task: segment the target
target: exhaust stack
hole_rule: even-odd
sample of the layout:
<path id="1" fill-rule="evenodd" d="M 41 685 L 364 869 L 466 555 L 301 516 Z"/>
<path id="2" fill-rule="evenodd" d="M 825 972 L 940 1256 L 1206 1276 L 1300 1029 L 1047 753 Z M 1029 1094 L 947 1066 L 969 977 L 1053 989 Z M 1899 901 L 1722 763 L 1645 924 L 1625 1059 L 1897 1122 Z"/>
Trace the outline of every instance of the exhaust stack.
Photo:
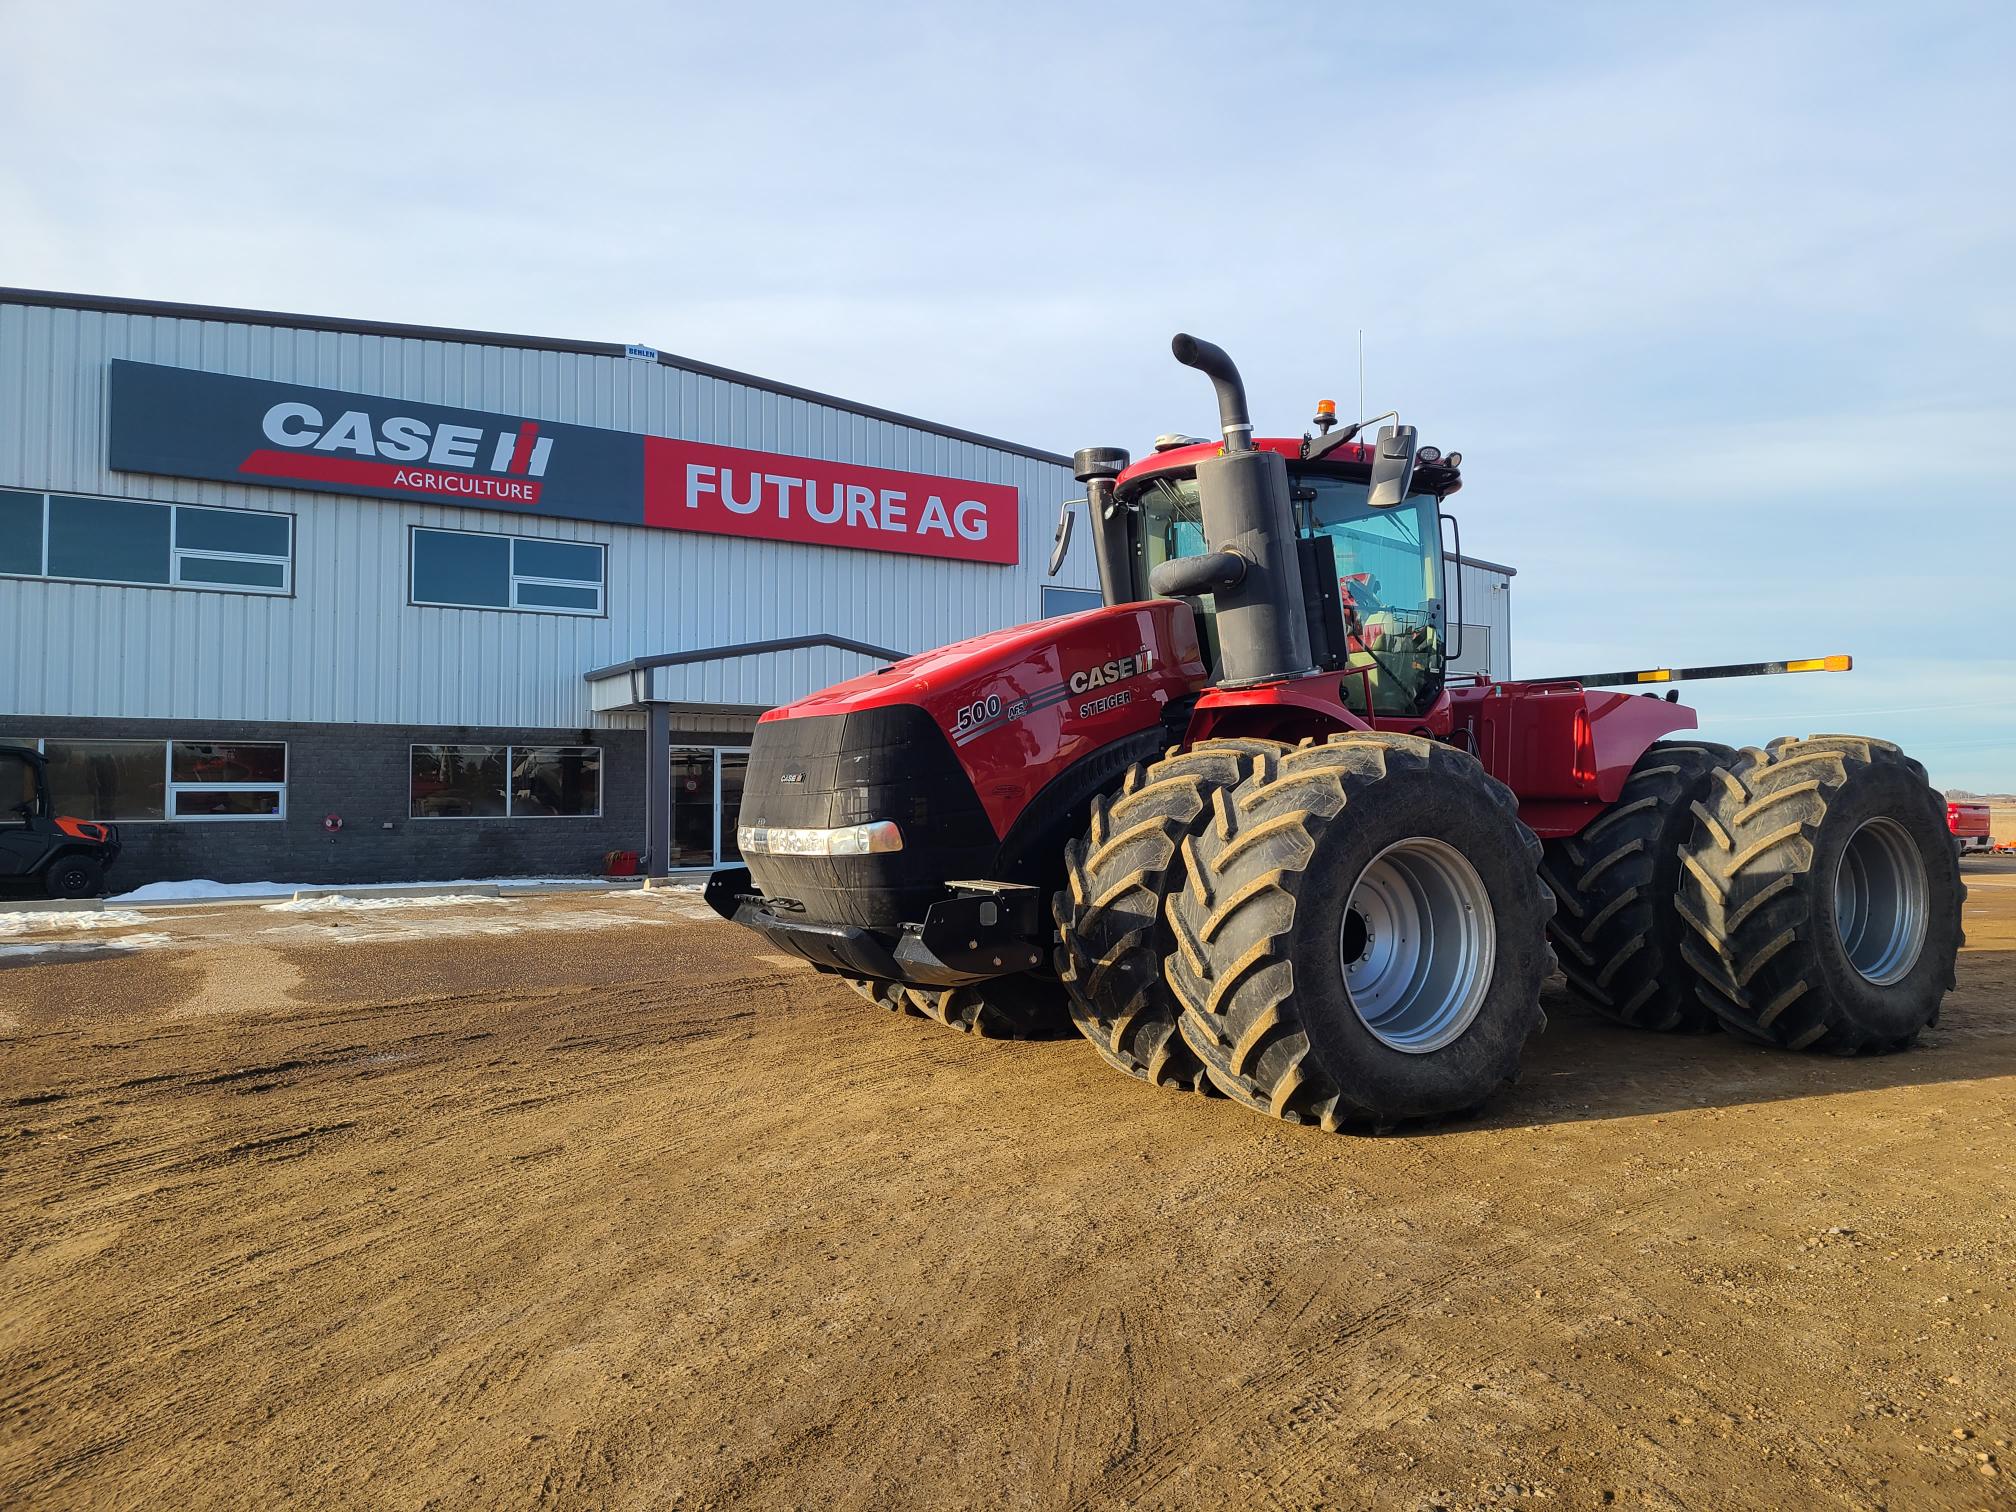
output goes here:
<path id="1" fill-rule="evenodd" d="M 1197 475 L 1203 529 L 1210 553 L 1164 562 L 1151 573 L 1151 590 L 1165 596 L 1214 595 L 1221 660 L 1219 687 L 1238 687 L 1285 680 L 1314 672 L 1285 459 L 1275 453 L 1254 450 L 1245 389 L 1235 365 L 1221 347 L 1181 333 L 1171 343 L 1177 360 L 1206 374 L 1214 383 L 1225 441 L 1223 454 L 1198 464 Z"/>

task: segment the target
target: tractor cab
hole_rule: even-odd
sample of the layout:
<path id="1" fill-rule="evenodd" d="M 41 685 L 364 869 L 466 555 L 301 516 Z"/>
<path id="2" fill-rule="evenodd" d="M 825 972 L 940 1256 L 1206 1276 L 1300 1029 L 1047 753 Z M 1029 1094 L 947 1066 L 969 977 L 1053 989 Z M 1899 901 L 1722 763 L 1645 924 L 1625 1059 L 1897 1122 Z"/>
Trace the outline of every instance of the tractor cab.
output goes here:
<path id="1" fill-rule="evenodd" d="M 1280 454 L 1286 463 L 1303 590 L 1311 627 L 1311 659 L 1316 670 L 1339 672 L 1345 705 L 1364 717 L 1420 718 L 1428 714 L 1443 690 L 1451 641 L 1441 501 L 1462 486 L 1458 468 L 1431 448 L 1413 469 L 1397 502 L 1382 507 L 1372 502 L 1375 447 L 1345 442 L 1331 446 L 1306 438 L 1256 440 L 1255 449 Z M 1196 464 L 1220 453 L 1219 444 L 1178 441 L 1118 473 L 1095 527 L 1114 536 L 1110 551 L 1120 596 L 1107 602 L 1127 602 L 1151 596 L 1150 576 L 1165 563 L 1208 554 Z M 1212 593 L 1183 595 L 1192 607 L 1215 679 L 1220 668 L 1216 604 Z"/>
<path id="2" fill-rule="evenodd" d="M 0 892 L 34 892 L 57 898 L 89 898 L 103 893 L 105 876 L 122 848 L 114 825 L 56 815 L 49 795 L 45 757 L 33 748 L 0 745 Z"/>

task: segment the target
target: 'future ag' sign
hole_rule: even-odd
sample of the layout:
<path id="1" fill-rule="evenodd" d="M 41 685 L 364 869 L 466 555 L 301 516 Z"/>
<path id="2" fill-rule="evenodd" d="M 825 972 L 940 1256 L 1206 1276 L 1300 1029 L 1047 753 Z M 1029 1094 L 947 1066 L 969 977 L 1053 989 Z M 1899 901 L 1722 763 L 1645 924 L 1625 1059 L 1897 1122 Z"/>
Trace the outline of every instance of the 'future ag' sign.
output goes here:
<path id="1" fill-rule="evenodd" d="M 523 513 L 1003 564 L 1019 560 L 1018 495 L 1010 486 L 696 443 L 115 359 L 111 365 L 110 464 L 114 469 L 451 504 Z"/>

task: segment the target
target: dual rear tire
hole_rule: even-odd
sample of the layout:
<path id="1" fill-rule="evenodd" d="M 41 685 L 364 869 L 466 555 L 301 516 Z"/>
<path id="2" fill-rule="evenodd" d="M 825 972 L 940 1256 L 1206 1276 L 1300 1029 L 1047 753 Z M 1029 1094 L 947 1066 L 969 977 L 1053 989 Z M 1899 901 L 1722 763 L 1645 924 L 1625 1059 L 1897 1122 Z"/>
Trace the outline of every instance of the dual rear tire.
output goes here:
<path id="1" fill-rule="evenodd" d="M 1571 991 L 1600 1014 L 1634 1027 L 1692 1033 L 1724 1028 L 1777 1047 L 1855 1053 L 1903 1048 L 1937 1018 L 1940 1001 L 1954 983 L 1963 890 L 1941 807 L 1920 766 L 1888 742 L 1853 736 L 1812 736 L 1739 751 L 1700 742 L 1657 743 L 1639 760 L 1616 803 L 1576 837 L 1548 845 L 1546 872 L 1561 904 L 1552 929 Z"/>
<path id="2" fill-rule="evenodd" d="M 854 977 L 842 978 L 859 994 L 881 1008 L 900 1016 L 924 1018 L 982 1039 L 1039 1039 L 1051 1037 L 1063 1026 L 1061 997 L 1054 983 L 1024 974 L 959 986 L 936 988 Z"/>
<path id="3" fill-rule="evenodd" d="M 1854 1054 L 1905 1048 L 1937 1018 L 1942 996 L 1954 986 L 1964 891 L 1943 808 L 1920 765 L 1890 743 L 1864 737 L 1820 735 L 1743 751 L 1692 806 L 1694 825 L 1674 906 L 1688 933 L 1682 948 L 1698 1004 L 1730 1030 L 1786 1048 Z"/>
<path id="4" fill-rule="evenodd" d="M 1719 1019 L 1699 998 L 1681 953 L 1687 928 L 1674 906 L 1681 873 L 1681 854 L 1695 830 L 1692 805 L 1707 792 L 1718 771 L 1737 760 L 1735 749 L 1711 743 L 1674 741 L 1653 743 L 1635 764 L 1616 801 L 1577 835 L 1547 843 L 1543 873 L 1558 902 L 1549 933 L 1572 994 L 1599 1014 L 1630 1027 L 1669 1032 L 1711 1032 Z"/>

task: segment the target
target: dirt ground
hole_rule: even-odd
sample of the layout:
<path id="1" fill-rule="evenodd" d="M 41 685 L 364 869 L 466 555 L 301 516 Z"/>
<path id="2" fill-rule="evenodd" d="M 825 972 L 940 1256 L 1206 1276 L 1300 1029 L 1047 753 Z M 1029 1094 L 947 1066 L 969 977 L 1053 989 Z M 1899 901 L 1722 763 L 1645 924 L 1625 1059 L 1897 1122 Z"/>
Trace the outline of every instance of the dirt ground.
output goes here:
<path id="1" fill-rule="evenodd" d="M 1124 1080 L 1075 1041 L 996 1045 L 880 1013 L 672 894 L 118 914 L 0 934 L 0 1505 L 673 1507 L 1314 1506 L 1997 1507 L 2016 1495 L 2016 864 L 1970 861 L 1969 945 L 1942 1023 L 1907 1055 L 1848 1061 L 1610 1029 L 1550 993 L 1551 1029 L 1529 1049 L 1523 1082 L 1481 1121 L 1404 1138 L 1331 1138 Z"/>

